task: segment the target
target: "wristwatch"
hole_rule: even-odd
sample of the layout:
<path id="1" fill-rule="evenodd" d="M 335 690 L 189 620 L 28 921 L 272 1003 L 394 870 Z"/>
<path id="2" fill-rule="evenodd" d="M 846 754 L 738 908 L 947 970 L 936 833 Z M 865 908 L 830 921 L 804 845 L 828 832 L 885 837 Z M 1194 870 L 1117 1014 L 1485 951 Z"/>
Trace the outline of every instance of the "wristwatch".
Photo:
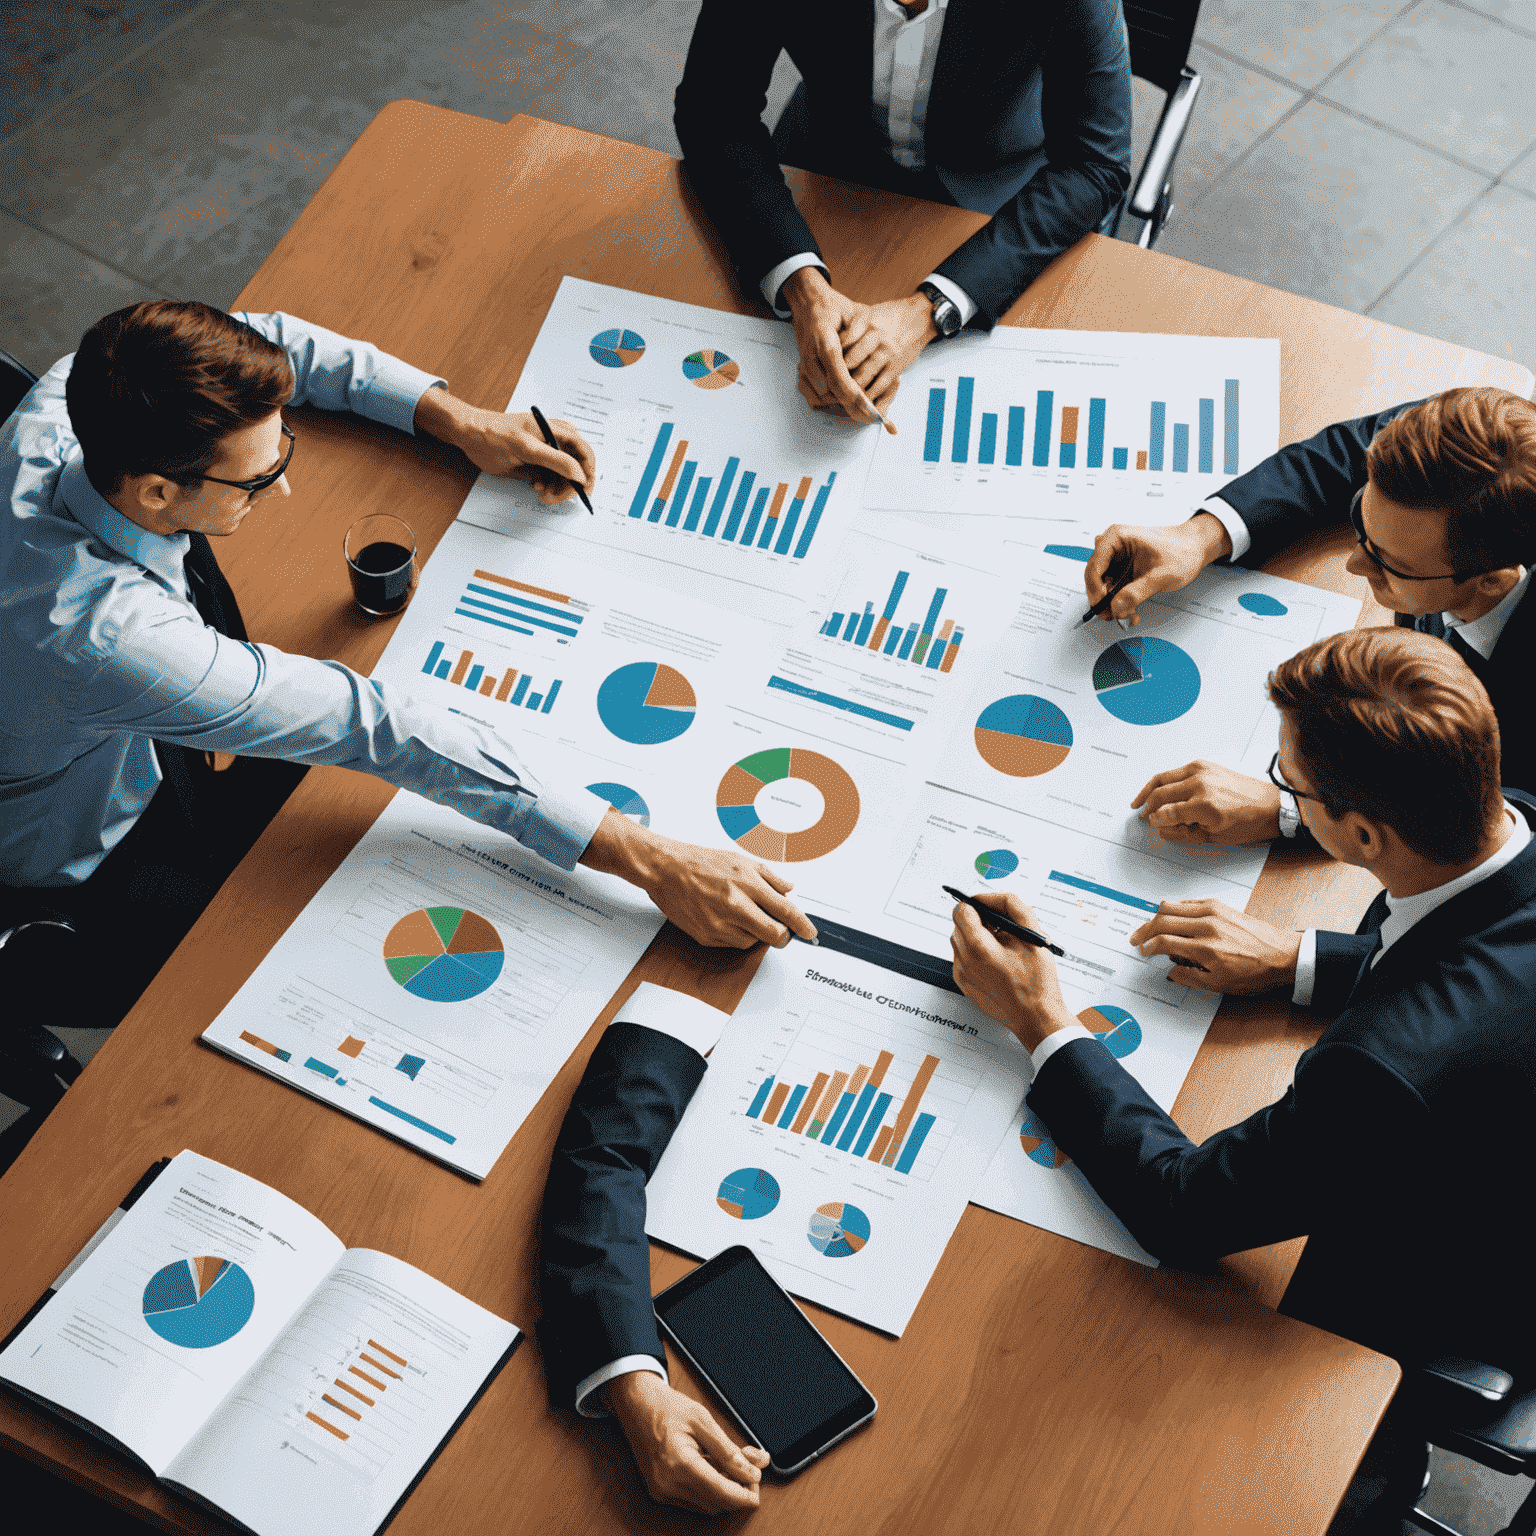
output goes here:
<path id="1" fill-rule="evenodd" d="M 1289 839 L 1295 838 L 1301 824 L 1299 810 L 1293 797 L 1288 797 L 1283 791 L 1281 795 L 1278 816 L 1279 828 L 1282 835 Z"/>
<path id="2" fill-rule="evenodd" d="M 931 301 L 933 322 L 941 337 L 948 338 L 957 334 L 962 327 L 963 323 L 959 308 L 940 288 L 929 282 L 923 282 L 917 290 Z"/>

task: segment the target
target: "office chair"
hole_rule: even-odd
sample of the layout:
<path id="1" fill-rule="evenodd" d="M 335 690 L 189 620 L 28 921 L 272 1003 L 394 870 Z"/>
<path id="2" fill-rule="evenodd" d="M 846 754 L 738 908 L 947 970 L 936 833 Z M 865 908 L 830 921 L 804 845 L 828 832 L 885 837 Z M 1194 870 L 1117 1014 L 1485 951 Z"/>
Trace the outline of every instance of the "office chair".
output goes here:
<path id="1" fill-rule="evenodd" d="M 15 409 L 25 395 L 37 381 L 37 376 L 16 359 L 0 349 L 0 422 L 8 417 Z"/>
<path id="2" fill-rule="evenodd" d="M 1129 200 L 1128 211 L 1143 222 L 1137 244 L 1150 250 L 1172 215 L 1174 166 L 1202 84 L 1201 76 L 1188 66 L 1188 57 L 1200 7 L 1200 0 L 1126 0 L 1123 7 L 1129 38 L 1132 73 L 1165 93 L 1166 103 Z"/>

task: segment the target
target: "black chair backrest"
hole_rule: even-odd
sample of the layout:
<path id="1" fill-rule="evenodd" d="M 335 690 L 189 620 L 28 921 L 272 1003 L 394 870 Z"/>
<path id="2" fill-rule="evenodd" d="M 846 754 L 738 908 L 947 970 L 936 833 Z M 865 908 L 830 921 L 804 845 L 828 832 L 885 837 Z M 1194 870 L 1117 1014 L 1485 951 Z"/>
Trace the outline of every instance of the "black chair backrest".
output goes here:
<path id="1" fill-rule="evenodd" d="M 15 409 L 25 395 L 37 381 L 37 376 L 9 354 L 0 349 L 0 422 L 8 417 Z"/>
<path id="2" fill-rule="evenodd" d="M 1200 8 L 1200 0 L 1124 0 L 1123 8 L 1129 36 L 1132 73 L 1169 94 L 1175 89 L 1187 60 Z"/>

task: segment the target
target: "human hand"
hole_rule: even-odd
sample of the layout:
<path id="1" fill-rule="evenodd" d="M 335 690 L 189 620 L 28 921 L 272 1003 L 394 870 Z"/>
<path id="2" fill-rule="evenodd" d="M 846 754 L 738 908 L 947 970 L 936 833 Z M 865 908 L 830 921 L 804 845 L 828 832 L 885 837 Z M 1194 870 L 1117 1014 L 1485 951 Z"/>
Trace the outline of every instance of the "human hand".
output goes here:
<path id="1" fill-rule="evenodd" d="M 1231 540 L 1221 522 L 1204 511 L 1172 527 L 1113 525 L 1096 537 L 1093 554 L 1085 569 L 1085 586 L 1090 606 L 1096 605 L 1113 586 L 1128 559 L 1134 562 L 1135 578 L 1123 587 L 1101 617 L 1139 623 L 1138 606 L 1158 592 L 1179 589 L 1189 584 L 1213 560 L 1231 553 Z"/>
<path id="2" fill-rule="evenodd" d="M 569 423 L 556 419 L 549 421 L 560 448 L 549 447 L 530 412 L 499 412 L 473 407 L 440 388 L 429 388 L 419 400 L 414 425 L 459 447 L 478 469 L 491 474 L 533 483 L 542 502 L 552 507 L 575 496 L 578 485 L 590 495 L 596 484 L 594 450 Z"/>
<path id="3" fill-rule="evenodd" d="M 591 868 L 619 875 L 645 891 L 668 918 L 697 941 L 705 946 L 746 948 L 759 941 L 784 948 L 792 932 L 813 942 L 817 931 L 799 908 L 786 898 L 794 885 L 770 868 L 738 852 L 711 849 L 673 839 L 643 828 L 610 808 L 580 861 Z"/>
<path id="4" fill-rule="evenodd" d="M 867 400 L 844 362 L 843 352 L 848 335 L 863 336 L 866 309 L 832 287 L 818 267 L 804 267 L 791 274 L 781 289 L 781 302 L 790 308 L 800 359 L 797 387 L 811 408 L 831 411 L 870 423 L 878 419 L 871 402 Z"/>
<path id="5" fill-rule="evenodd" d="M 1241 845 L 1279 836 L 1280 791 L 1272 783 L 1247 776 L 1206 760 L 1199 760 L 1154 776 L 1130 803 L 1164 840 Z"/>
<path id="6" fill-rule="evenodd" d="M 844 328 L 843 359 L 854 380 L 881 412 L 888 414 L 898 391 L 902 374 L 915 363 L 924 347 L 939 335 L 932 318 L 932 303 L 921 292 L 905 299 L 872 304 Z"/>
<path id="7" fill-rule="evenodd" d="M 1293 983 L 1302 935 L 1299 930 L 1283 929 L 1233 909 L 1216 899 L 1162 903 L 1157 914 L 1128 937 L 1144 956 L 1165 955 L 1176 961 L 1169 978 L 1191 988 L 1213 993 L 1246 994 Z M 1192 969 L 1186 961 L 1205 967 L 1203 972 Z"/>
<path id="8" fill-rule="evenodd" d="M 676 1390 L 655 1373 L 643 1369 L 613 1379 L 603 1388 L 605 1404 L 620 1422 L 650 1496 L 661 1503 L 703 1514 L 721 1514 L 758 1508 L 762 1469 L 768 1465 L 768 1455 L 756 1446 L 736 1447 L 703 1405 Z"/>
<path id="9" fill-rule="evenodd" d="M 1074 1020 L 1061 992 L 1055 964 L 1048 951 L 1004 933 L 993 932 L 969 905 L 957 902 L 953 916 L 955 926 L 951 941 L 954 958 L 954 978 L 961 991 L 988 1015 L 1012 1031 L 1030 1051 L 1049 1034 Z M 1003 913 L 1017 923 L 1038 930 L 1038 925 L 1028 906 L 1016 896 L 991 893 L 979 895 L 976 900 Z"/>

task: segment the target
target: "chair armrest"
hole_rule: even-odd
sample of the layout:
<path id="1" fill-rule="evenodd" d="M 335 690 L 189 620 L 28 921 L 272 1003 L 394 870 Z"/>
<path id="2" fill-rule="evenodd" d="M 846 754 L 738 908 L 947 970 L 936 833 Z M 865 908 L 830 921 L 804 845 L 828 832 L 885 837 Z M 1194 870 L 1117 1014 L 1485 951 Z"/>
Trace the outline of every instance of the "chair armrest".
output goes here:
<path id="1" fill-rule="evenodd" d="M 1456 1400 L 1470 1406 L 1496 1405 L 1503 1402 L 1514 1388 L 1514 1378 L 1507 1372 L 1475 1360 L 1450 1356 L 1433 1359 L 1419 1368 L 1421 1378 L 1436 1389 L 1451 1388 Z"/>
<path id="2" fill-rule="evenodd" d="M 1166 102 L 1129 205 L 1130 214 L 1141 219 L 1150 219 L 1154 214 L 1188 126 L 1202 82 L 1200 75 L 1186 67 L 1182 72 L 1180 82 Z"/>

